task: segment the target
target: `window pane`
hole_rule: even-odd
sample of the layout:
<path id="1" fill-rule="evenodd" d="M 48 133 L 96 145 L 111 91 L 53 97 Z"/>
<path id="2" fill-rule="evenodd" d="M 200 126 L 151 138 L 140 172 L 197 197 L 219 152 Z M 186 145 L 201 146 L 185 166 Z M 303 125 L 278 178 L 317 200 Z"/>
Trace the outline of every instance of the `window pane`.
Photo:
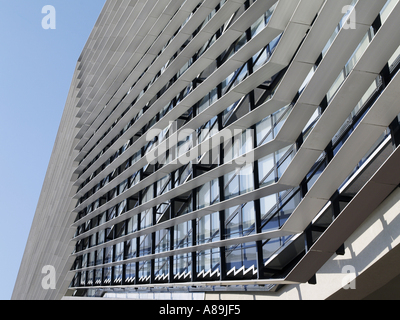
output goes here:
<path id="1" fill-rule="evenodd" d="M 197 197 L 198 205 L 198 209 L 200 209 L 210 205 L 210 200 L 211 196 L 210 183 L 206 183 L 201 187 L 199 188 L 198 193 L 198 199 Z"/>
<path id="2" fill-rule="evenodd" d="M 246 166 L 240 170 L 240 194 L 243 194 L 252 191 L 254 188 L 253 168 L 252 164 Z"/>
<path id="3" fill-rule="evenodd" d="M 224 176 L 225 190 L 225 199 L 228 199 L 236 196 L 239 195 L 239 179 L 237 174 L 236 173 L 235 171 Z"/>
<path id="4" fill-rule="evenodd" d="M 270 184 L 275 182 L 275 171 L 274 169 L 275 165 L 274 160 L 274 156 L 275 155 L 271 154 L 261 159 L 258 161 L 259 177 L 259 181 L 261 186 L 269 185 Z"/>
<path id="5" fill-rule="evenodd" d="M 248 235 L 255 232 L 255 213 L 254 202 L 252 201 L 248 203 L 242 208 L 242 223 L 243 235 Z"/>

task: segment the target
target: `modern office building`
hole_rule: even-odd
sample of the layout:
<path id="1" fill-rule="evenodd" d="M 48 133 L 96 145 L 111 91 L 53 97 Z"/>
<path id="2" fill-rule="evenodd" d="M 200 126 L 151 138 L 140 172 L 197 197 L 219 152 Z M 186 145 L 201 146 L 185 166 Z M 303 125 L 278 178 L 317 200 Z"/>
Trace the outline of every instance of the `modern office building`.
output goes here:
<path id="1" fill-rule="evenodd" d="M 235 299 L 252 298 L 275 299 L 306 299 L 400 297 L 397 287 L 400 270 L 400 168 L 400 75 L 400 2 L 394 0 L 107 0 L 78 61 L 13 295 L 14 299 L 71 299 L 78 297 L 180 299 Z"/>

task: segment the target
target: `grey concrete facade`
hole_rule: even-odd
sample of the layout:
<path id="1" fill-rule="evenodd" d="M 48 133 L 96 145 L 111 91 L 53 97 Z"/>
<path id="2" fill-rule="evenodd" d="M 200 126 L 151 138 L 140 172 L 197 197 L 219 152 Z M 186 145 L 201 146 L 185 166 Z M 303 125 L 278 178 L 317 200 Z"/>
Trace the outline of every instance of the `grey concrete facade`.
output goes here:
<path id="1" fill-rule="evenodd" d="M 73 208 L 73 202 L 70 197 L 72 190 L 71 173 L 70 169 L 72 165 L 74 156 L 73 147 L 73 137 L 75 132 L 76 118 L 75 99 L 76 91 L 75 82 L 70 91 L 52 154 L 34 219 L 23 258 L 18 275 L 12 299 L 31 299 L 35 296 L 39 299 L 45 299 L 47 295 L 55 291 L 43 290 L 41 283 L 45 274 L 42 274 L 42 268 L 47 265 L 56 266 L 59 276 L 69 259 L 69 255 L 73 249 L 69 241 L 73 234 L 67 226 L 72 224 L 73 218 L 64 213 Z M 62 298 L 60 295 L 53 298 Z"/>

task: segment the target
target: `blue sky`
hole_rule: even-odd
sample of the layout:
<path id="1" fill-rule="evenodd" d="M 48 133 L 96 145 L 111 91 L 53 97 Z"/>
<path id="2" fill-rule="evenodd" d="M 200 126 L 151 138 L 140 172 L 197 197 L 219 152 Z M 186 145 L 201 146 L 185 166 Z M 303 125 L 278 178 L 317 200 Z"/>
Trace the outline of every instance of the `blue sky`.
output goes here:
<path id="1" fill-rule="evenodd" d="M 0 0 L 0 151 L 0 165 L 2 176 L 0 187 L 0 213 L 1 221 L 0 246 L 2 285 L 0 285 L 0 300 L 10 299 L 38 200 L 55 139 L 77 60 L 106 0 L 50 0 L 46 1 L 32 0 Z M 41 13 L 44 5 L 52 5 L 56 10 L 56 30 L 46 30 L 42 28 L 42 20 L 46 15 Z"/>

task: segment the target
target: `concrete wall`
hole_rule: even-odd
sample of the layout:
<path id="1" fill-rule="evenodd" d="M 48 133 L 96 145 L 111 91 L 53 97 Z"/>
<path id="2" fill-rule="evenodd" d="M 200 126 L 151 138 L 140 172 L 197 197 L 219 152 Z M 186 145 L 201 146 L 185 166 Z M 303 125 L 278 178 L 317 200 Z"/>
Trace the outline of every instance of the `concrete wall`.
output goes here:
<path id="1" fill-rule="evenodd" d="M 70 196 L 72 189 L 71 174 L 76 153 L 73 149 L 75 136 L 77 131 L 75 127 L 77 120 L 76 115 L 77 111 L 75 107 L 76 93 L 77 69 L 75 72 L 58 132 L 50 160 L 39 200 L 17 279 L 11 299 L 44 299 L 47 295 L 56 294 L 56 290 L 43 290 L 42 281 L 46 274 L 42 274 L 42 267 L 49 265 L 54 266 L 58 280 L 63 274 L 66 265 L 64 259 L 70 255 L 73 249 L 69 244 L 73 234 L 68 228 L 73 222 L 74 218 L 70 213 L 74 206 L 76 201 L 72 200 Z"/>

